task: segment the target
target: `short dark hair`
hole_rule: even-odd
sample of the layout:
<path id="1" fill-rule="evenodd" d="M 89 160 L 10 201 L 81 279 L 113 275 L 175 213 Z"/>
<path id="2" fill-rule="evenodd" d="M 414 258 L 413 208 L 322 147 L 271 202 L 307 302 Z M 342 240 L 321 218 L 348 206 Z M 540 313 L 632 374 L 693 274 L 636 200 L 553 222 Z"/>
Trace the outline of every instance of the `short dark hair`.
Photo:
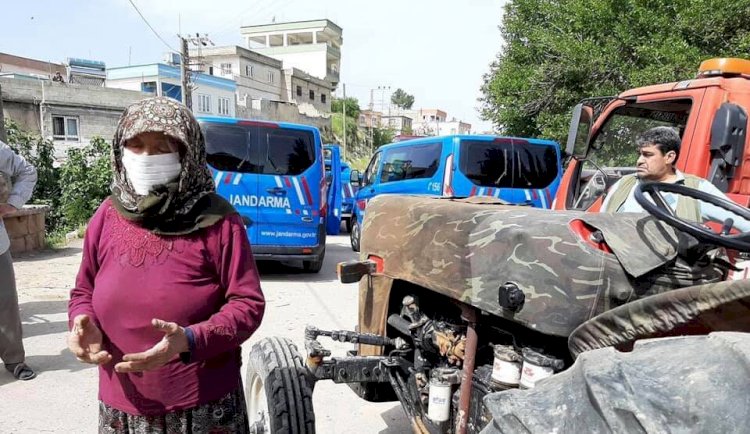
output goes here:
<path id="1" fill-rule="evenodd" d="M 654 127 L 640 134 L 636 139 L 636 143 L 639 148 L 654 145 L 664 154 L 670 151 L 674 151 L 677 159 L 679 156 L 681 144 L 681 139 L 677 131 L 673 128 L 665 126 L 657 126 L 659 127 Z"/>

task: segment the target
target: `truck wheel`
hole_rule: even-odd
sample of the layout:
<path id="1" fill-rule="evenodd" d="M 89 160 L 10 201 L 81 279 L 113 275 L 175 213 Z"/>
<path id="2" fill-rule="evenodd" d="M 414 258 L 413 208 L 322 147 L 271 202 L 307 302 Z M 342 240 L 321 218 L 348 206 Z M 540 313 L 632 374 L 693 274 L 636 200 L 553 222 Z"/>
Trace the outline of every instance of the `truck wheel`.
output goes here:
<path id="1" fill-rule="evenodd" d="M 359 224 L 355 221 L 352 226 L 350 233 L 350 240 L 353 251 L 358 252 L 360 251 L 360 234 L 361 230 Z"/>
<path id="2" fill-rule="evenodd" d="M 318 259 L 309 261 L 303 261 L 303 268 L 305 272 L 313 273 L 317 273 L 321 271 L 323 265 L 325 254 L 325 249 L 324 249 Z"/>
<path id="3" fill-rule="evenodd" d="M 245 394 L 247 402 L 251 434 L 315 434 L 315 419 L 312 401 L 313 385 L 308 380 L 302 359 L 294 343 L 284 338 L 271 337 L 262 340 L 253 346 L 250 353 Z"/>

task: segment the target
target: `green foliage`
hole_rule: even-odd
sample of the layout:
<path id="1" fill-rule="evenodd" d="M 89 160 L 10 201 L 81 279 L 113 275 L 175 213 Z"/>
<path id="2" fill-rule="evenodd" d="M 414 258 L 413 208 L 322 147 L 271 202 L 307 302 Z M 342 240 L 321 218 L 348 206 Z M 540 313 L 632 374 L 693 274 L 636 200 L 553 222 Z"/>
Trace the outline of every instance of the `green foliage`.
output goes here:
<path id="1" fill-rule="evenodd" d="M 407 110 L 411 109 L 413 105 L 415 100 L 414 96 L 407 93 L 399 87 L 391 96 L 391 103 L 399 108 Z"/>
<path id="2" fill-rule="evenodd" d="M 104 139 L 98 137 L 82 148 L 71 148 L 67 154 L 67 160 L 59 167 L 54 166 L 54 147 L 53 143 L 33 134 L 23 131 L 15 122 L 6 118 L 6 128 L 9 146 L 22 156 L 36 168 L 38 175 L 38 180 L 30 203 L 48 205 L 51 209 L 47 216 L 47 242 L 50 247 L 62 246 L 65 241 L 65 233 L 86 224 L 100 204 L 110 193 L 109 187 L 111 179 L 110 146 Z"/>
<path id="3" fill-rule="evenodd" d="M 360 112 L 359 103 L 357 99 L 353 97 L 349 97 L 345 99 L 333 98 L 331 102 L 331 112 L 341 114 L 344 104 L 346 108 L 346 116 L 354 119 L 358 119 Z"/>
<path id="4" fill-rule="evenodd" d="M 693 78 L 701 61 L 713 57 L 747 56 L 750 50 L 750 0 L 512 0 L 506 4 L 501 30 L 503 47 L 485 77 L 482 88 L 483 118 L 493 121 L 504 134 L 547 137 L 563 142 L 566 137 L 572 107 L 584 97 L 614 95 L 629 88 Z"/>
<path id="5" fill-rule="evenodd" d="M 373 128 L 373 145 L 375 150 L 382 146 L 393 142 L 395 134 L 394 130 L 390 128 Z"/>
<path id="6" fill-rule="evenodd" d="M 110 194 L 110 184 L 112 177 L 110 158 L 110 145 L 102 138 L 96 137 L 86 146 L 82 148 L 73 148 L 68 151 L 68 158 L 61 168 L 61 208 L 66 226 L 73 228 L 86 223 L 90 218 L 104 199 Z"/>

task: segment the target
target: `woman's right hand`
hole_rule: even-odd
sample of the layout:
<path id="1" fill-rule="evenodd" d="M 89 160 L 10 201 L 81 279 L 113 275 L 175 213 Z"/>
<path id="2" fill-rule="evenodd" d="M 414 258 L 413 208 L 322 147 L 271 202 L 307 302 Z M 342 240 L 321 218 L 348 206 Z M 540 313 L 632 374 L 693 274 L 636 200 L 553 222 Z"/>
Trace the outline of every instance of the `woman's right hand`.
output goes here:
<path id="1" fill-rule="evenodd" d="M 87 314 L 79 315 L 74 318 L 74 326 L 68 338 L 68 347 L 80 362 L 100 365 L 108 363 L 112 360 L 112 356 L 106 351 L 102 350 L 102 343 L 103 337 L 101 332 L 97 326 L 91 320 Z"/>

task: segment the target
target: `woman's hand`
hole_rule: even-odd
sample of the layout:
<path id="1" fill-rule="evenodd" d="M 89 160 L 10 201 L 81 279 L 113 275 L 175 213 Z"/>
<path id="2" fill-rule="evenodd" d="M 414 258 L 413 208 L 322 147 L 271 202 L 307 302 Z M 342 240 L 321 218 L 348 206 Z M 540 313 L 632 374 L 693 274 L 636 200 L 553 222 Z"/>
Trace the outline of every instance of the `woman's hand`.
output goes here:
<path id="1" fill-rule="evenodd" d="M 99 329 L 91 320 L 89 316 L 85 315 L 79 315 L 74 318 L 74 326 L 68 337 L 68 348 L 77 358 L 80 362 L 100 365 L 108 363 L 112 360 L 112 356 L 106 351 L 102 350 L 102 343 L 103 335 Z"/>
<path id="2" fill-rule="evenodd" d="M 138 372 L 151 370 L 159 368 L 181 353 L 189 350 L 188 340 L 182 327 L 173 322 L 167 322 L 157 319 L 153 319 L 152 322 L 153 327 L 165 333 L 165 336 L 154 346 L 145 352 L 123 355 L 123 362 L 115 364 L 115 371 L 119 373 Z"/>

